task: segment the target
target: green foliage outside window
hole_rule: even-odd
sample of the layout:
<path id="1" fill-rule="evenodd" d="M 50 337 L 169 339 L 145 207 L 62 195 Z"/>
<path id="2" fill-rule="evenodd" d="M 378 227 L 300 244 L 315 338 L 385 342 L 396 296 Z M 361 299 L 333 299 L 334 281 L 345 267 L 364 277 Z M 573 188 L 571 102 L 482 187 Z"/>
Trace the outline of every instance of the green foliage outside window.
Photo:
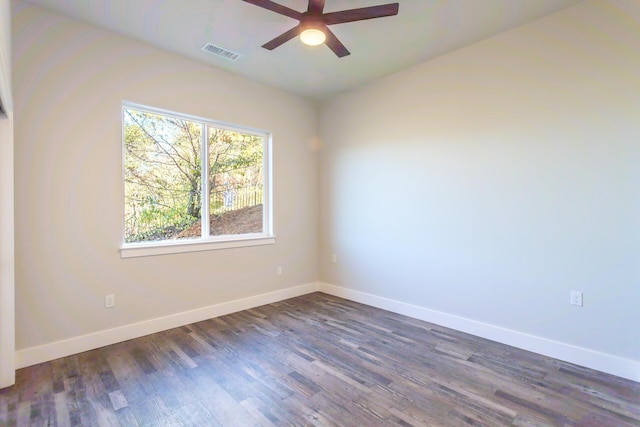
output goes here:
<path id="1" fill-rule="evenodd" d="M 203 202 L 209 201 L 211 235 L 262 232 L 262 215 L 259 208 L 263 202 L 263 154 L 264 136 L 222 128 L 209 123 L 194 121 L 125 107 L 123 119 L 125 202 L 125 243 L 200 238 L 203 209 Z M 208 159 L 208 171 L 207 175 L 208 193 L 203 201 L 202 156 L 202 135 L 206 135 Z M 257 212 L 259 219 L 248 220 L 242 213 L 255 206 L 250 212 Z M 230 227 L 217 227 L 215 221 L 226 224 L 236 222 Z"/>

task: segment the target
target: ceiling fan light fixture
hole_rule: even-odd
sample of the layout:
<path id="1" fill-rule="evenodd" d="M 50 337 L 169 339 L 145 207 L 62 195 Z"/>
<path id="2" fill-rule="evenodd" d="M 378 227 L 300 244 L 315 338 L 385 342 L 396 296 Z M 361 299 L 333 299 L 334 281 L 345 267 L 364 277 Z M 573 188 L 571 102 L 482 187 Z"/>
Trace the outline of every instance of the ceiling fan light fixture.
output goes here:
<path id="1" fill-rule="evenodd" d="M 392 3 L 375 6 L 357 8 L 325 13 L 324 10 L 325 0 L 308 0 L 307 12 L 300 12 L 270 0 L 243 0 L 243 1 L 293 19 L 299 21 L 298 25 L 283 33 L 263 45 L 263 49 L 272 50 L 298 36 L 303 43 L 312 46 L 324 44 L 340 58 L 350 55 L 349 51 L 328 26 L 332 25 L 352 22 L 397 15 L 399 10 L 399 3 Z"/>
<path id="2" fill-rule="evenodd" d="M 315 28 L 308 28 L 301 32 L 299 37 L 302 42 L 307 45 L 312 46 L 316 46 L 321 44 L 325 42 L 326 38 L 325 32 L 319 29 Z"/>

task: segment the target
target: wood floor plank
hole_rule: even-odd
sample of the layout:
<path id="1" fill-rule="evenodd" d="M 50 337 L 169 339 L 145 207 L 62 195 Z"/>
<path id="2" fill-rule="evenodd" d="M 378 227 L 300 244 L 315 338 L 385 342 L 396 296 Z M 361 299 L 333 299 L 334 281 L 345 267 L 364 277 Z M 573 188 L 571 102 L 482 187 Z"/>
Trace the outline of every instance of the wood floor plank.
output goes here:
<path id="1" fill-rule="evenodd" d="M 29 426 L 31 417 L 31 407 L 32 401 L 23 401 L 18 404 L 17 412 L 16 417 L 16 426 L 20 427 L 21 426 Z"/>
<path id="2" fill-rule="evenodd" d="M 17 385 L 0 391 L 0 426 L 220 426 L 501 426 L 559 426 L 640 427 L 640 384 L 439 326 L 324 294 L 315 293 L 188 325 L 16 371 Z"/>
<path id="3" fill-rule="evenodd" d="M 207 369 L 205 363 L 195 368 L 184 372 L 185 376 L 194 393 L 202 404 L 212 415 L 217 423 L 230 426 L 234 425 L 259 426 L 259 423 L 235 400 L 221 387 Z"/>
<path id="4" fill-rule="evenodd" d="M 55 408 L 56 422 L 58 426 L 71 426 L 72 424 L 67 403 L 67 399 L 66 392 L 58 393 L 54 396 L 55 403 Z"/>
<path id="5" fill-rule="evenodd" d="M 113 410 L 117 412 L 119 410 L 128 406 L 128 402 L 126 398 L 123 394 L 121 390 L 117 390 L 112 392 L 108 393 L 110 401 L 111 401 L 113 408 Z"/>
<path id="6" fill-rule="evenodd" d="M 174 409 L 176 417 L 179 421 L 179 425 L 188 426 L 198 426 L 217 427 L 222 426 L 213 415 L 210 410 L 203 403 L 198 400 L 195 400 L 182 406 Z"/>
<path id="7" fill-rule="evenodd" d="M 125 407 L 117 411 L 116 414 L 121 427 L 139 427 L 140 425 L 129 407 Z"/>
<path id="8" fill-rule="evenodd" d="M 179 421 L 176 417 L 176 413 L 169 408 L 161 398 L 155 394 L 150 394 L 147 398 L 138 400 L 130 403 L 128 407 L 130 408 L 136 420 L 140 426 L 160 426 L 179 425 Z"/>

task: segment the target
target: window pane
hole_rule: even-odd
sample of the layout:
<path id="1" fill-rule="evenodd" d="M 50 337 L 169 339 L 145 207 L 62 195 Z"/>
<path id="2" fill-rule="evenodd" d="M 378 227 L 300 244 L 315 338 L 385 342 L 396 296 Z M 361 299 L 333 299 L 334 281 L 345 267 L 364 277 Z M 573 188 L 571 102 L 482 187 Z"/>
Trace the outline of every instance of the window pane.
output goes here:
<path id="1" fill-rule="evenodd" d="M 256 233 L 263 233 L 263 191 L 264 187 L 263 170 L 263 152 L 264 140 L 263 136 L 210 127 L 208 133 L 209 155 L 209 178 L 210 236 Z"/>
<path id="2" fill-rule="evenodd" d="M 124 109 L 123 124 L 124 128 L 125 230 L 125 242 L 139 242 L 196 238 L 200 238 L 199 223 L 201 216 L 201 136 L 203 127 L 200 123 L 133 109 Z"/>

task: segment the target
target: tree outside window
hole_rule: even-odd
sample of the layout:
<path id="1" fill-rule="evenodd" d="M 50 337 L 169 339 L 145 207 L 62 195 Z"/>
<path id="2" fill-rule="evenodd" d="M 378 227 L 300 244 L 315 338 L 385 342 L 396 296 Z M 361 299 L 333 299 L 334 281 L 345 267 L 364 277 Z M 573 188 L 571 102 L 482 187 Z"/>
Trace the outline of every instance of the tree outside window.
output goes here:
<path id="1" fill-rule="evenodd" d="M 177 114 L 167 114 L 150 109 L 136 108 L 125 106 L 123 112 L 125 206 L 124 219 L 124 244 L 199 240 L 241 235 L 266 234 L 269 230 L 265 220 L 266 184 L 266 170 L 265 153 L 268 141 L 267 134 L 224 125 Z M 202 171 L 206 171 L 204 180 Z"/>

